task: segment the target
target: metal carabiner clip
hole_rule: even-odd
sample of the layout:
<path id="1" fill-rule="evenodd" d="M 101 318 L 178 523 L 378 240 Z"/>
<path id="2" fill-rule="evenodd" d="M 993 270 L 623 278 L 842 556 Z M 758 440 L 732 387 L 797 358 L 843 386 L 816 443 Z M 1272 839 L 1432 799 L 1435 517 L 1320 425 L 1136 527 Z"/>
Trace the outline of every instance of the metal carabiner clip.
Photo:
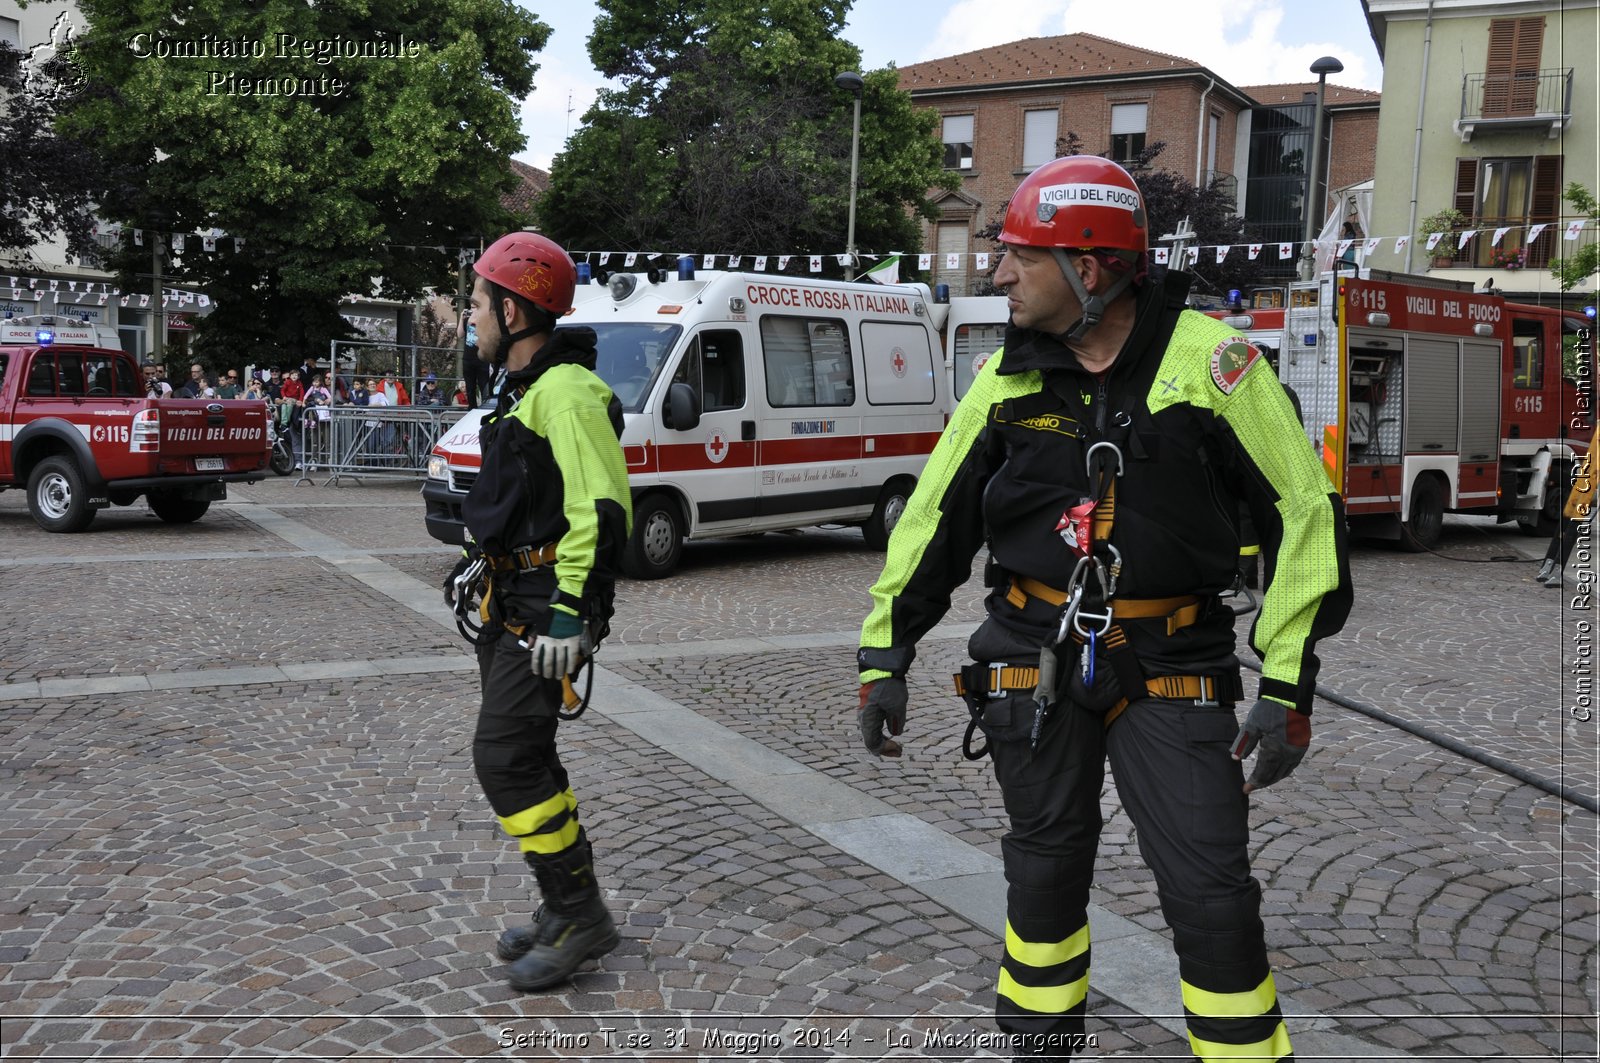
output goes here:
<path id="1" fill-rule="evenodd" d="M 1083 589 L 1081 583 L 1073 588 L 1063 609 L 1054 640 L 1052 645 L 1058 645 L 1065 641 L 1069 633 L 1074 627 L 1082 603 Z"/>
<path id="2" fill-rule="evenodd" d="M 1096 451 L 1102 448 L 1109 448 L 1116 457 L 1117 469 L 1116 474 L 1119 478 L 1124 473 L 1124 462 L 1122 452 L 1116 444 L 1108 440 L 1102 440 L 1089 447 L 1085 454 L 1086 470 L 1092 481 L 1094 474 L 1094 465 L 1093 458 Z"/>

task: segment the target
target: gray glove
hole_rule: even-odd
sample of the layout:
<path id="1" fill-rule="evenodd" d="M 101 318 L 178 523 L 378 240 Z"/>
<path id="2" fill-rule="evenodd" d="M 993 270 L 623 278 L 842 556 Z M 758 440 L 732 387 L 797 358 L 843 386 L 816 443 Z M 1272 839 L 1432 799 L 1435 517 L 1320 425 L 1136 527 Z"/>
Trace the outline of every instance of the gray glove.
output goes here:
<path id="1" fill-rule="evenodd" d="M 559 609 L 552 609 L 548 615 L 547 632 L 538 635 L 531 647 L 533 673 L 547 679 L 561 679 L 577 669 L 582 651 L 582 622 L 575 616 Z"/>
<path id="2" fill-rule="evenodd" d="M 904 679 L 891 676 L 862 685 L 860 691 L 859 722 L 865 746 L 868 751 L 881 756 L 898 757 L 901 753 L 901 746 L 891 738 L 885 738 L 883 731 L 886 724 L 890 735 L 902 734 L 906 722 L 908 694 Z"/>
<path id="3" fill-rule="evenodd" d="M 1311 736 L 1310 716 L 1281 702 L 1267 698 L 1259 698 L 1252 706 L 1232 746 L 1232 759 L 1240 762 L 1259 746 L 1259 753 L 1253 770 L 1243 788 L 1245 793 L 1272 785 L 1289 775 L 1303 760 L 1308 750 Z"/>

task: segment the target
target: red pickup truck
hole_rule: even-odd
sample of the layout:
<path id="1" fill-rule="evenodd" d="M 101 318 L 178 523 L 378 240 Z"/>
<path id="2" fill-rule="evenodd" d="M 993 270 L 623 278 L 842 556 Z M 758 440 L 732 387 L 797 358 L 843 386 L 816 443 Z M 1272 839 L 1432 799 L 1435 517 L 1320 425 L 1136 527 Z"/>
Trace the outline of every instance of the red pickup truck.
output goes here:
<path id="1" fill-rule="evenodd" d="M 71 532 L 86 529 L 99 509 L 147 498 L 151 510 L 166 523 L 198 521 L 213 501 L 226 498 L 226 483 L 259 481 L 267 474 L 269 450 L 265 404 L 259 402 L 148 398 L 136 361 L 124 351 L 104 346 L 106 329 L 90 325 L 0 322 L 0 489 L 25 487 L 30 515 L 46 531 Z"/>

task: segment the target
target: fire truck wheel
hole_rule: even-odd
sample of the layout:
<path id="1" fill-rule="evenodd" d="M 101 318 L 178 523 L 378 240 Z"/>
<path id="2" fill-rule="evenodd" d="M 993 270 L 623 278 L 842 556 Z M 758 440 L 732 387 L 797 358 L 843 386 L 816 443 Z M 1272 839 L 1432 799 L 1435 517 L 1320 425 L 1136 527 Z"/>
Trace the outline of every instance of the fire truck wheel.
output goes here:
<path id="1" fill-rule="evenodd" d="M 664 578 L 675 571 L 681 558 L 684 532 L 683 520 L 677 504 L 667 496 L 655 494 L 641 500 L 634 510 L 634 527 L 624 554 L 623 572 L 632 578 L 644 580 Z"/>
<path id="2" fill-rule="evenodd" d="M 97 509 L 89 504 L 88 493 L 81 473 L 71 458 L 57 456 L 43 459 L 29 475 L 27 500 L 30 512 L 37 524 L 46 531 L 66 533 L 81 531 L 93 521 Z"/>
<path id="3" fill-rule="evenodd" d="M 146 498 L 152 512 L 164 522 L 173 524 L 192 523 L 200 519 L 209 510 L 210 500 L 188 498 L 169 492 L 152 490 Z"/>
<path id="4" fill-rule="evenodd" d="M 863 527 L 864 541 L 871 550 L 886 551 L 890 535 L 903 514 L 915 484 L 911 481 L 902 477 L 886 484 L 880 494 L 872 513 Z"/>
<path id="5" fill-rule="evenodd" d="M 1418 477 L 1412 488 L 1408 519 L 1402 530 L 1401 542 L 1407 551 L 1421 552 L 1433 549 L 1437 545 L 1442 534 L 1444 509 L 1444 492 L 1436 476 L 1425 474 Z"/>

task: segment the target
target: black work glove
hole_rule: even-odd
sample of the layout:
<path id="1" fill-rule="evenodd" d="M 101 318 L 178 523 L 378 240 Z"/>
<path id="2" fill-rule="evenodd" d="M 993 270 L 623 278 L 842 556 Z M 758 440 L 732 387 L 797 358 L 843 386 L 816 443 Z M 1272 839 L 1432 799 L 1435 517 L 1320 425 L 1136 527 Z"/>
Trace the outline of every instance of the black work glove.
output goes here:
<path id="1" fill-rule="evenodd" d="M 1240 762 L 1259 746 L 1259 753 L 1253 770 L 1243 788 L 1245 793 L 1274 784 L 1289 775 L 1303 760 L 1309 748 L 1311 729 L 1309 716 L 1281 702 L 1268 698 L 1259 698 L 1251 708 L 1232 746 L 1232 759 Z"/>
<path id="2" fill-rule="evenodd" d="M 901 753 L 901 746 L 891 738 L 885 738 L 883 730 L 886 723 L 890 735 L 899 736 L 902 732 L 906 723 L 908 693 L 904 679 L 891 676 L 862 685 L 860 689 L 859 722 L 865 746 L 869 752 L 885 757 L 898 757 Z"/>

